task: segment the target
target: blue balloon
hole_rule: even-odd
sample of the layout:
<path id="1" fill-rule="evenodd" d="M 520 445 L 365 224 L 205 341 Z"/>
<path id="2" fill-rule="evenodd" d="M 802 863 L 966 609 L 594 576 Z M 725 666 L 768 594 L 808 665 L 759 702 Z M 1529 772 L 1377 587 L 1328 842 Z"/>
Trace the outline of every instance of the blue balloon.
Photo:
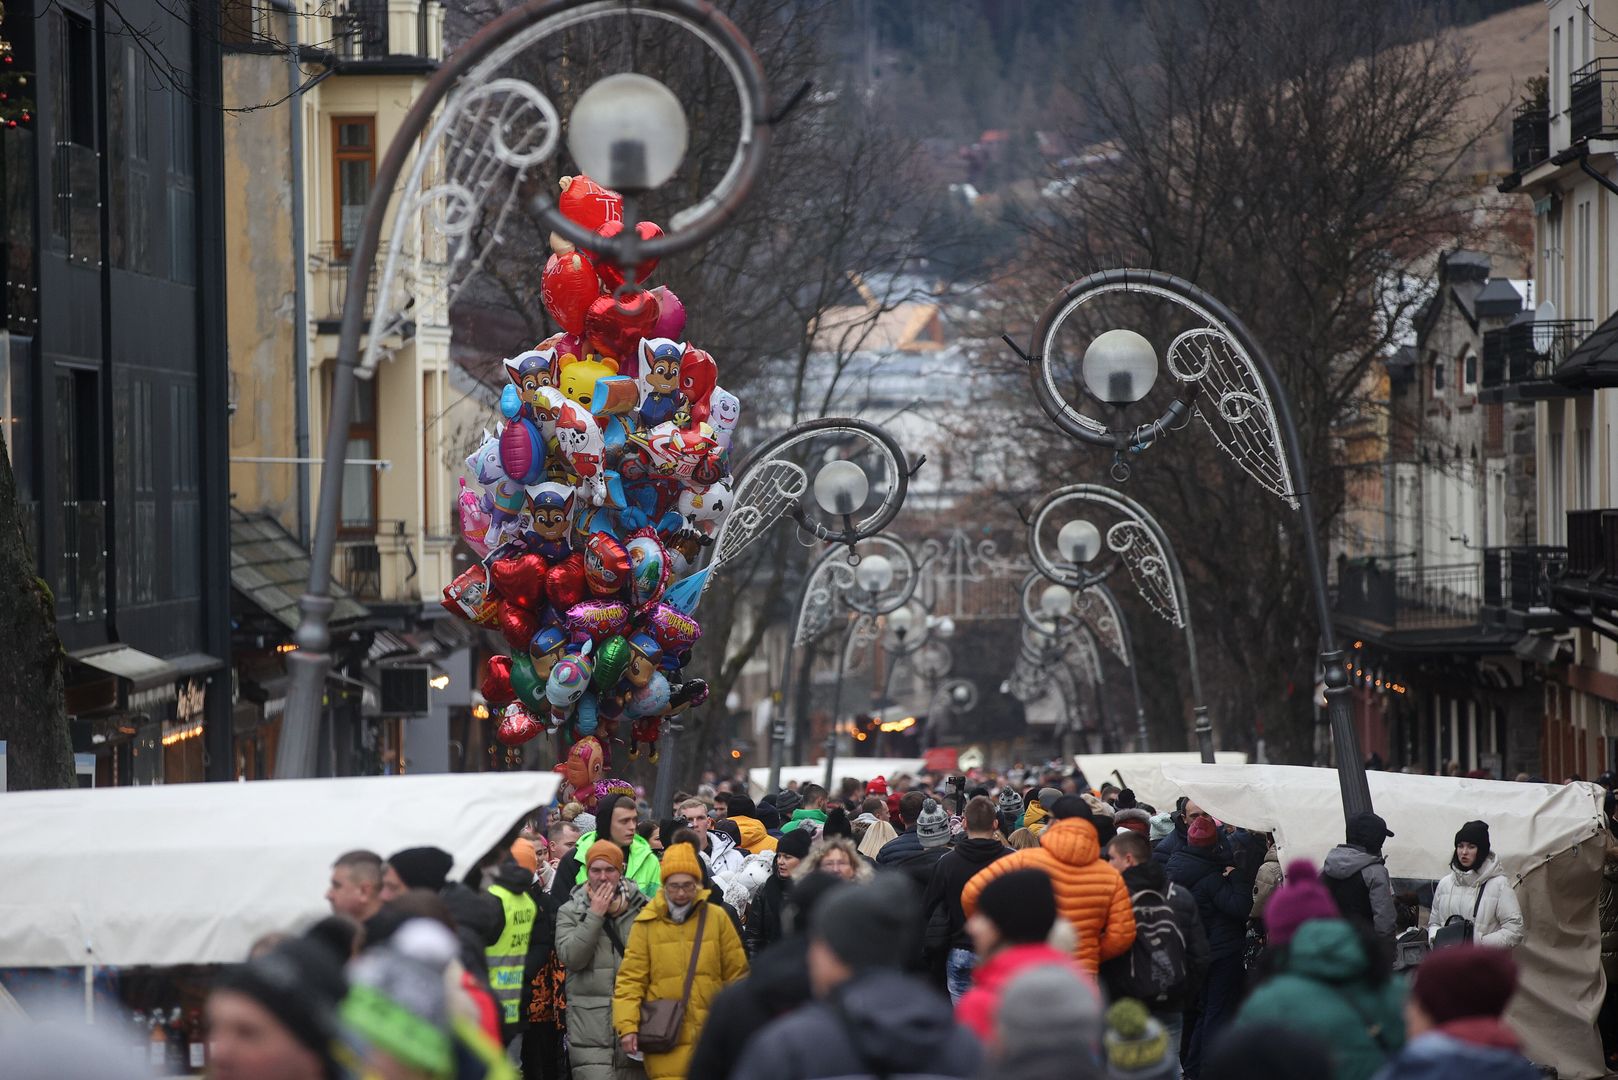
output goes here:
<path id="1" fill-rule="evenodd" d="M 508 383 L 501 392 L 500 407 L 502 414 L 508 419 L 512 419 L 518 416 L 522 407 L 521 399 L 515 386 Z"/>
<path id="2" fill-rule="evenodd" d="M 670 585 L 663 597 L 663 602 L 667 603 L 687 615 L 693 614 L 699 602 L 708 573 L 706 568 L 689 575 Z"/>

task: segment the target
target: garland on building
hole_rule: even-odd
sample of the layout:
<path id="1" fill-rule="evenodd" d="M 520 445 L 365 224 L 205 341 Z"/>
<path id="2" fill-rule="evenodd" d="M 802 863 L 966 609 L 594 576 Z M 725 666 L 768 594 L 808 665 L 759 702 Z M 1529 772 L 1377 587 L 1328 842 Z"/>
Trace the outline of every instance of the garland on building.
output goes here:
<path id="1" fill-rule="evenodd" d="M 12 44 L 5 34 L 4 25 L 6 13 L 4 3 L 0 0 L 0 121 L 5 127 L 14 128 L 31 124 L 33 117 L 33 101 L 31 95 L 30 74 L 16 70 Z"/>

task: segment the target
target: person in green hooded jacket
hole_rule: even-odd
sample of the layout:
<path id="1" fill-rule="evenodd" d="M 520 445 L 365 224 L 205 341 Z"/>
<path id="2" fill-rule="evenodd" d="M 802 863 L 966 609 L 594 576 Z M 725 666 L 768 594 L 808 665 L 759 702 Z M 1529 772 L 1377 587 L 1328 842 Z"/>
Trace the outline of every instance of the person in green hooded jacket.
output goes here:
<path id="1" fill-rule="evenodd" d="M 811 835 L 818 836 L 823 829 L 827 819 L 825 805 L 827 798 L 826 789 L 819 785 L 811 783 L 803 786 L 797 794 L 801 801 L 800 805 L 792 810 L 790 819 L 782 828 L 783 835 L 804 827 L 805 822 L 812 823 Z M 779 797 L 776 806 L 781 806 Z"/>
<path id="2" fill-rule="evenodd" d="M 654 897 L 660 889 L 660 863 L 649 842 L 637 834 L 638 810 L 633 796 L 612 794 L 602 798 L 595 809 L 595 816 L 600 828 L 580 837 L 572 852 L 558 867 L 550 893 L 561 902 L 570 898 L 575 886 L 585 883 L 589 875 L 581 857 L 597 839 L 607 839 L 616 844 L 624 852 L 626 864 L 622 877 L 635 883 L 646 898 Z"/>
<path id="3" fill-rule="evenodd" d="M 1379 969 L 1357 930 L 1341 916 L 1311 863 L 1296 861 L 1286 868 L 1285 882 L 1272 893 L 1263 915 L 1268 936 L 1267 959 L 1273 974 L 1256 988 L 1237 1013 L 1236 1026 L 1270 1024 L 1314 1036 L 1332 1048 L 1336 1080 L 1369 1080 L 1403 1047 L 1405 1036 L 1403 1013 L 1404 985 Z"/>

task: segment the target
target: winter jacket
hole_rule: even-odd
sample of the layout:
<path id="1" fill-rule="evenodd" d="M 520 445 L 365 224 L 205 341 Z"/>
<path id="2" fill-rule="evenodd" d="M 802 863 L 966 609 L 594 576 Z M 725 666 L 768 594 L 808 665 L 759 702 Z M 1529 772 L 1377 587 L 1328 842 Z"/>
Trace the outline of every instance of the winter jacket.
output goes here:
<path id="1" fill-rule="evenodd" d="M 783 877 L 778 873 L 772 872 L 771 876 L 759 889 L 748 906 L 743 936 L 744 945 L 749 958 L 756 955 L 781 938 L 783 934 L 783 916 L 792 886 L 792 879 Z"/>
<path id="2" fill-rule="evenodd" d="M 1264 908 L 1271 894 L 1281 883 L 1283 875 L 1277 850 L 1270 846 L 1255 876 L 1253 905 L 1250 914 L 1250 919 L 1262 919 Z"/>
<path id="3" fill-rule="evenodd" d="M 1356 845 L 1342 844 L 1333 848 L 1326 857 L 1322 871 L 1323 883 L 1345 917 L 1357 918 L 1370 925 L 1377 936 L 1391 939 L 1396 934 L 1397 918 L 1389 874 L 1383 856 L 1371 854 Z"/>
<path id="4" fill-rule="evenodd" d="M 931 1078 L 964 1078 L 976 1076 L 983 1056 L 978 1040 L 954 1019 L 947 999 L 914 979 L 888 969 L 867 970 L 835 989 L 826 1000 L 812 1002 L 765 1027 L 751 1040 L 740 1064 L 730 1074 L 732 1080 L 808 1080 L 883 1077 L 893 1080 L 927 1080 Z"/>
<path id="5" fill-rule="evenodd" d="M 712 1004 L 707 1021 L 700 1034 L 689 1067 L 689 1076 L 722 1079 L 732 1074 L 753 1035 L 778 1018 L 806 1003 L 813 997 L 808 972 L 808 938 L 803 935 L 791 935 L 751 959 L 749 976 L 723 990 Z"/>
<path id="6" fill-rule="evenodd" d="M 1598 916 L 1600 931 L 1602 965 L 1609 985 L 1618 984 L 1618 844 L 1610 834 L 1607 838 L 1608 848 L 1602 871 L 1602 881 L 1598 896 Z"/>
<path id="7" fill-rule="evenodd" d="M 1253 882 L 1236 871 L 1226 874 L 1225 867 L 1230 864 L 1229 848 L 1222 842 L 1214 847 L 1204 848 L 1187 845 L 1172 855 L 1166 868 L 1168 879 L 1190 892 L 1195 899 L 1210 948 L 1210 957 L 1214 961 L 1241 954 L 1245 949 L 1246 923 L 1251 907 Z"/>
<path id="8" fill-rule="evenodd" d="M 938 911 L 942 912 L 939 931 L 943 936 L 942 948 L 972 949 L 972 942 L 964 927 L 966 917 L 961 906 L 961 894 L 967 882 L 983 867 L 1010 852 L 998 839 L 966 837 L 960 840 L 935 864 L 923 898 L 923 911 L 928 921 L 923 924 L 929 931 Z"/>
<path id="9" fill-rule="evenodd" d="M 707 848 L 702 852 L 702 856 L 710 872 L 715 876 L 734 874 L 741 869 L 746 856 L 726 833 L 711 830 L 707 835 Z"/>
<path id="10" fill-rule="evenodd" d="M 1186 981 L 1182 989 L 1169 1000 L 1152 1007 L 1159 1013 L 1181 1012 L 1186 1003 L 1194 1001 L 1203 983 L 1210 965 L 1210 949 L 1195 898 L 1185 889 L 1170 882 L 1163 867 L 1149 862 L 1123 870 L 1122 875 L 1133 902 L 1137 893 L 1149 891 L 1165 897 L 1185 944 Z M 1128 953 L 1103 965 L 1101 969 L 1102 984 L 1111 987 L 1112 981 L 1127 973 Z M 1109 990 L 1111 996 L 1115 1001 L 1119 995 Z"/>
<path id="11" fill-rule="evenodd" d="M 1413 1038 L 1377 1076 L 1376 1080 L 1536 1080 L 1540 1071 L 1519 1053 L 1517 1037 L 1503 1024 L 1494 1018 L 1472 1017 L 1451 1022 Z"/>
<path id="12" fill-rule="evenodd" d="M 660 866 L 657 856 L 646 839 L 637 835 L 632 840 L 627 853 L 624 877 L 634 882 L 645 897 L 651 898 L 657 895 L 661 886 Z M 595 831 L 580 837 L 571 855 L 559 866 L 556 884 L 552 887 L 554 893 L 560 890 L 571 898 L 573 886 L 584 883 L 587 879 L 587 868 L 578 862 L 578 857 L 589 850 L 599 837 Z M 576 868 L 568 875 L 570 866 Z"/>
<path id="13" fill-rule="evenodd" d="M 460 960 L 469 973 L 487 987 L 489 978 L 486 950 L 501 938 L 505 925 L 505 912 L 500 900 L 488 894 L 475 891 L 464 883 L 457 881 L 443 887 L 439 895 L 453 919 L 461 949 Z"/>
<path id="14" fill-rule="evenodd" d="M 814 823 L 817 827 L 813 829 L 813 833 L 818 836 L 827 820 L 827 813 L 822 809 L 798 809 L 793 811 L 791 818 L 782 828 L 782 834 L 794 831 L 801 827 L 804 822 Z"/>
<path id="15" fill-rule="evenodd" d="M 1027 828 L 1035 837 L 1040 836 L 1051 822 L 1050 816 L 1042 804 L 1036 799 L 1029 802 L 1024 813 L 1022 827 Z"/>
<path id="16" fill-rule="evenodd" d="M 1454 871 L 1438 882 L 1430 912 L 1428 931 L 1430 941 L 1451 916 L 1458 915 L 1474 922 L 1474 941 L 1478 944 L 1512 949 L 1523 941 L 1524 925 L 1521 910 L 1512 884 L 1500 866 L 1496 855 L 1491 854 L 1482 866 L 1468 871 Z M 1480 887 L 1483 891 L 1481 903 L 1477 900 Z M 1478 915 L 1473 919 L 1474 904 Z"/>
<path id="17" fill-rule="evenodd" d="M 763 851 L 776 851 L 777 839 L 769 834 L 762 823 L 757 818 L 745 816 L 733 816 L 726 819 L 735 823 L 741 836 L 741 847 L 749 853 L 759 853 Z"/>
<path id="18" fill-rule="evenodd" d="M 747 958 L 733 924 L 720 907 L 709 904 L 709 890 L 699 889 L 692 910 L 682 924 L 671 919 L 665 894 L 659 894 L 640 911 L 633 923 L 615 985 L 612 1015 L 613 1030 L 620 1037 L 638 1031 L 642 1004 L 653 999 L 680 999 L 703 905 L 709 906 L 696 971 L 677 1046 L 667 1053 L 645 1053 L 645 1069 L 649 1080 L 684 1080 L 696 1037 L 706 1020 L 710 1004 L 723 987 L 743 977 L 748 971 Z"/>
<path id="19" fill-rule="evenodd" d="M 1152 859 L 1166 868 L 1170 860 L 1174 855 L 1188 846 L 1186 827 L 1183 822 L 1176 822 L 1174 831 L 1157 843 L 1152 849 Z"/>
<path id="20" fill-rule="evenodd" d="M 557 915 L 556 952 L 566 970 L 567 1032 L 573 1080 L 630 1080 L 643 1076 L 641 1065 L 624 1056 L 613 1028 L 612 1017 L 615 978 L 622 958 L 619 945 L 626 946 L 635 920 L 648 901 L 630 882 L 630 898 L 624 913 L 610 919 L 612 933 L 607 932 L 608 920 L 591 911 L 587 885 L 578 885 Z"/>
<path id="21" fill-rule="evenodd" d="M 1073 964 L 1072 957 L 1041 942 L 1006 947 L 979 961 L 972 974 L 972 985 L 956 1004 L 956 1018 L 986 1043 L 993 1040 L 1002 994 L 1009 983 L 1029 968 L 1052 965 L 1071 968 Z M 1094 989 L 1093 979 L 1087 979 Z"/>
<path id="22" fill-rule="evenodd" d="M 1356 930 L 1344 919 L 1307 920 L 1278 957 L 1280 972 L 1259 986 L 1239 1009 L 1236 1024 L 1272 1024 L 1315 1037 L 1333 1050 L 1336 1080 L 1369 1080 L 1404 1043 L 1403 985 L 1394 979 L 1375 985 L 1370 978 L 1371 965 Z"/>
<path id="23" fill-rule="evenodd" d="M 1082 969 L 1095 976 L 1101 962 L 1128 951 L 1136 933 L 1130 896 L 1118 870 L 1099 858 L 1100 848 L 1096 828 L 1088 821 L 1075 817 L 1055 822 L 1041 836 L 1040 847 L 1016 851 L 989 864 L 969 881 L 962 891 L 962 911 L 969 917 L 975 910 L 977 896 L 990 881 L 1003 874 L 1028 867 L 1044 870 L 1051 879 L 1059 912 L 1076 930 L 1075 958 Z"/>
<path id="24" fill-rule="evenodd" d="M 877 867 L 891 867 L 920 853 L 922 849 L 920 838 L 913 825 L 884 845 L 876 856 Z"/>

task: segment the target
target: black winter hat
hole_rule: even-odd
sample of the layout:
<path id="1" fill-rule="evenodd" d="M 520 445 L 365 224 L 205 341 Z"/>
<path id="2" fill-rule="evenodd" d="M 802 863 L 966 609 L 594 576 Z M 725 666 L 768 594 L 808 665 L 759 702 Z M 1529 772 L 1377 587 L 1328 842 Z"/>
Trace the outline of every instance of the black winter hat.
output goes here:
<path id="1" fill-rule="evenodd" d="M 810 918 L 810 938 L 823 942 L 840 961 L 857 971 L 874 968 L 900 969 L 911 954 L 916 929 L 913 914 L 919 899 L 906 874 L 881 874 L 868 884 L 847 886 L 833 891 L 819 902 Z"/>
<path id="2" fill-rule="evenodd" d="M 1465 823 L 1455 835 L 1454 843 L 1458 845 L 1462 843 L 1471 843 L 1477 847 L 1478 853 L 1471 870 L 1479 869 L 1491 854 L 1490 839 L 1488 824 L 1480 820 L 1473 820 Z M 1461 870 L 1457 858 L 1452 854 L 1452 866 Z"/>
<path id="3" fill-rule="evenodd" d="M 742 794 L 731 794 L 727 801 L 727 817 L 745 817 L 758 818 L 758 809 L 751 798 Z"/>
<path id="4" fill-rule="evenodd" d="M 853 832 L 846 812 L 841 806 L 830 808 L 827 814 L 827 818 L 822 831 L 822 835 L 828 837 L 841 836 L 852 838 Z"/>
<path id="5" fill-rule="evenodd" d="M 239 993 L 251 999 L 268 1011 L 303 1045 L 329 1064 L 331 1045 L 336 1036 L 335 1011 L 348 990 L 341 962 L 325 943 L 297 938 L 282 943 L 256 960 L 227 969 L 215 980 L 214 989 Z"/>
<path id="6" fill-rule="evenodd" d="M 401 850 L 390 857 L 388 863 L 402 882 L 409 888 L 426 889 L 436 893 L 442 889 L 453 866 L 453 856 L 441 849 L 429 846 Z"/>
<path id="7" fill-rule="evenodd" d="M 778 813 L 785 817 L 789 817 L 797 809 L 801 806 L 802 800 L 798 793 L 789 789 L 783 789 L 774 796 L 773 801 Z"/>
<path id="8" fill-rule="evenodd" d="M 1041 870 L 1027 869 L 1011 872 L 994 878 L 980 892 L 977 902 L 977 910 L 993 923 L 1005 939 L 1012 944 L 1031 944 L 1045 941 L 1057 916 L 1055 898 L 1048 875 Z"/>
<path id="9" fill-rule="evenodd" d="M 801 859 L 807 855 L 813 844 L 814 838 L 807 829 L 799 828 L 783 834 L 777 843 L 776 852 Z"/>
<path id="10" fill-rule="evenodd" d="M 1060 796 L 1056 801 L 1051 809 L 1052 817 L 1057 820 L 1076 818 L 1094 822 L 1094 815 L 1090 807 L 1081 796 L 1074 794 Z"/>

